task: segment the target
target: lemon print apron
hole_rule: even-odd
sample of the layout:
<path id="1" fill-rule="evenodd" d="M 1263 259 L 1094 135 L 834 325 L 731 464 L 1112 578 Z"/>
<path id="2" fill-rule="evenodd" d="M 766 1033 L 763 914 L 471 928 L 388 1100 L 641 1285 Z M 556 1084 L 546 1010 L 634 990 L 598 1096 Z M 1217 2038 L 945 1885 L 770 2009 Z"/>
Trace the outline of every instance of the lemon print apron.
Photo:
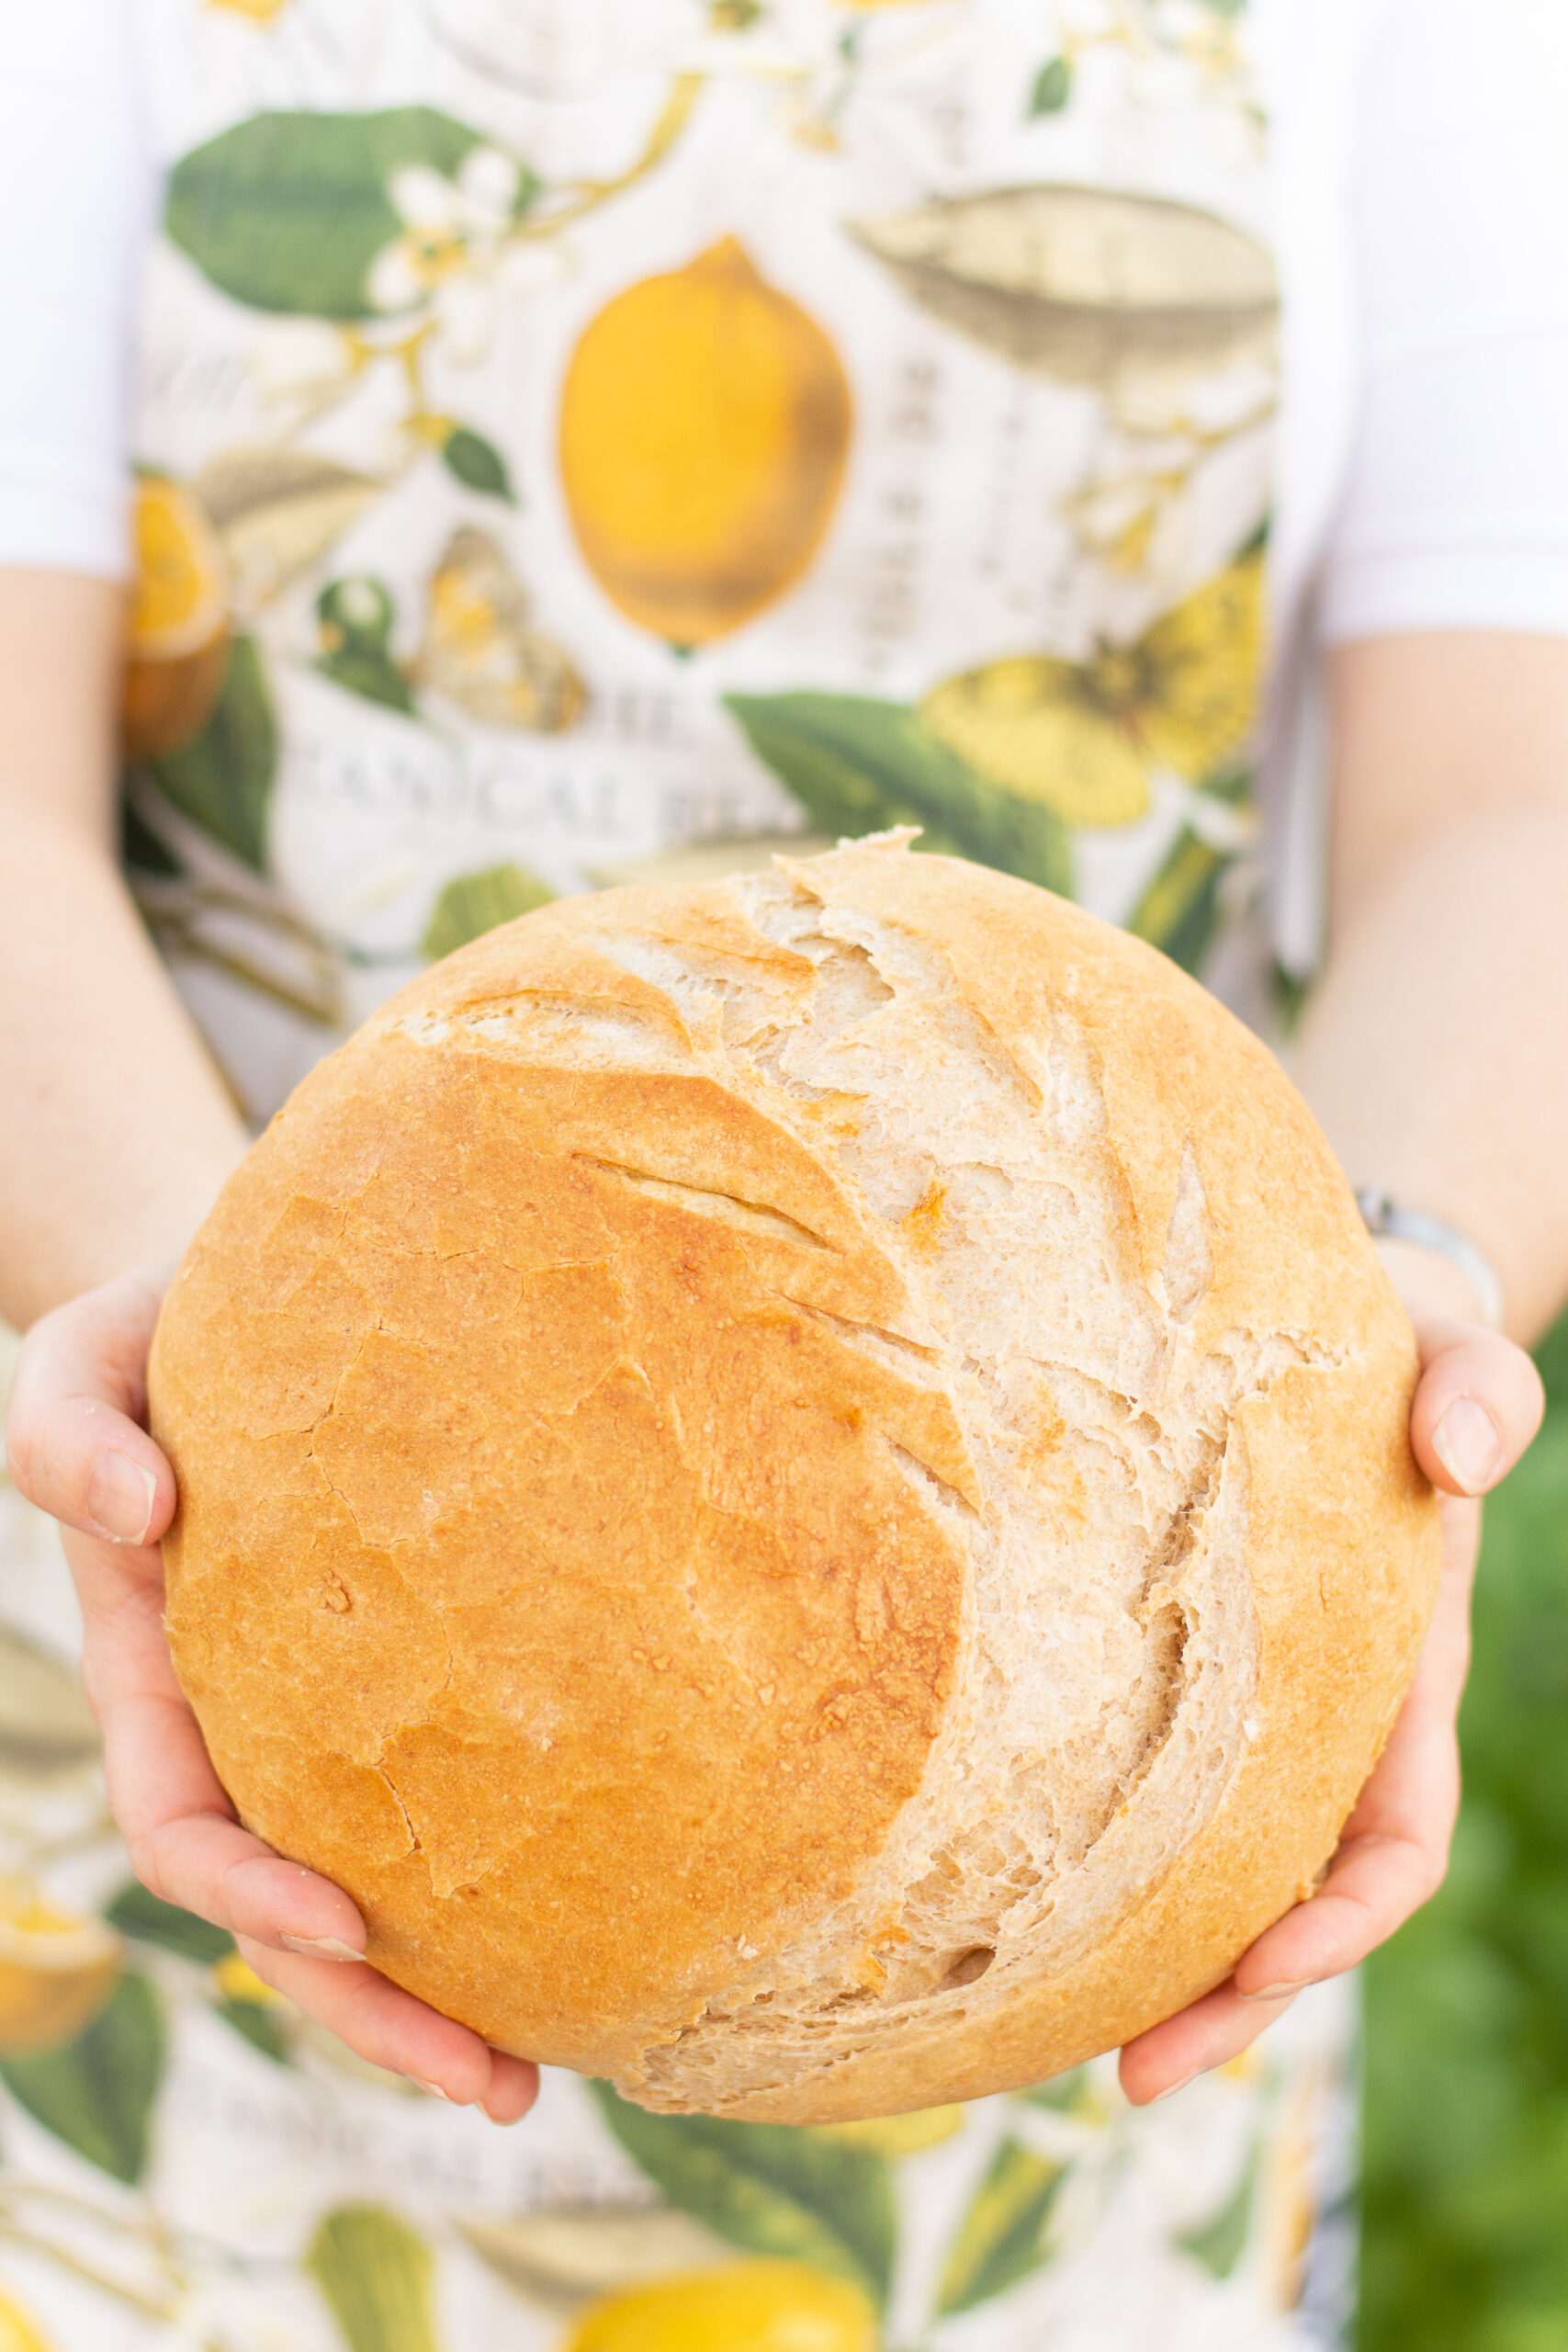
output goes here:
<path id="1" fill-rule="evenodd" d="M 125 707 L 124 862 L 143 912 L 239 1100 L 263 1119 L 319 1053 L 423 963 L 553 896 L 627 879 L 716 876 L 795 845 L 890 826 L 1076 897 L 1213 979 L 1235 962 L 1257 889 L 1251 789 L 1277 364 L 1266 150 L 1244 0 L 172 0 L 186 104 L 144 288 L 137 422 L 135 628 Z M 12 1493 L 0 1492 L 12 1603 L 0 1692 L 0 2346 L 31 2352 L 1278 2352 L 1339 2342 L 1347 2305 L 1349 1995 L 1323 1987 L 1242 2060 L 1144 2114 L 1121 2100 L 1113 2059 L 976 2106 L 815 2131 L 645 2114 L 601 2086 L 550 2073 L 534 2115 L 507 2133 L 361 2064 L 251 1976 L 226 1937 L 136 1888 L 106 1817 L 51 1537 Z"/>

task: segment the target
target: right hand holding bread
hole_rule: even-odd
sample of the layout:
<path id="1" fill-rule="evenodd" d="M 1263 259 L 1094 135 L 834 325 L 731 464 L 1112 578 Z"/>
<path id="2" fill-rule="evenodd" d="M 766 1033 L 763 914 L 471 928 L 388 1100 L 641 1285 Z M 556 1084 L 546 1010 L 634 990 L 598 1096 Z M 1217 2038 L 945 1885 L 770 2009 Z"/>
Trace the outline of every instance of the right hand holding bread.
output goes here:
<path id="1" fill-rule="evenodd" d="M 480 2104 L 496 2122 L 519 2120 L 536 2096 L 537 2070 L 521 2059 L 490 2050 L 479 2037 L 390 1983 L 361 1960 L 367 1930 L 351 1899 L 322 1877 L 285 1860 L 241 1826 L 209 1762 L 199 1730 L 175 1679 L 164 1631 L 164 1572 L 159 1543 L 175 1510 L 175 1475 L 144 1428 L 146 1362 L 163 1285 L 149 1272 L 116 1280 L 50 1314 L 34 1326 L 22 1349 L 6 1429 L 8 1466 L 21 1493 L 59 1521 L 84 1616 L 84 1687 L 103 1735 L 108 1797 L 138 1876 L 152 1893 L 231 1932 L 251 1968 L 372 2064 L 407 2075 L 454 2104 Z"/>
<path id="2" fill-rule="evenodd" d="M 1470 1608 L 1481 1530 L 1481 1498 L 1513 1469 L 1540 1428 L 1544 1404 L 1540 1378 L 1526 1351 L 1500 1333 L 1435 1310 L 1418 1266 L 1399 1284 L 1414 1322 L 1422 1371 L 1411 1415 L 1412 1452 L 1439 1493 L 1443 1529 L 1442 1582 L 1416 1671 L 1390 1738 L 1341 1835 L 1323 1888 L 1308 1902 L 1297 1904 L 1251 1945 L 1227 1984 L 1125 2044 L 1120 2064 L 1122 2087 L 1136 2105 L 1147 2104 L 1239 2054 L 1306 1987 L 1355 1968 L 1435 1894 L 1445 1876 L 1461 1789 L 1457 1718 L 1470 1657 Z"/>

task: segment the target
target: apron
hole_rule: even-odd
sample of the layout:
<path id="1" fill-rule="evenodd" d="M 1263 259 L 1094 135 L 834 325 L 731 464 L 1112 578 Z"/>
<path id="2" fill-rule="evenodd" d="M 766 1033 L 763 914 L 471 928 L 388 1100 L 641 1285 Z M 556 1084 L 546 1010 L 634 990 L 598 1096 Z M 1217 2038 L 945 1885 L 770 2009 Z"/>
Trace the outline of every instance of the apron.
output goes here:
<path id="1" fill-rule="evenodd" d="M 321 1053 L 425 961 L 557 895 L 629 880 L 707 877 L 888 825 L 1075 897 L 1220 985 L 1247 960 L 1259 885 L 1252 796 L 1279 356 L 1267 139 L 1241 0 L 169 0 L 182 110 L 164 222 L 146 266 L 136 425 L 138 597 L 126 717 L 125 864 L 143 912 L 238 1101 L 262 1121 Z M 58 1656 L 71 1637 L 51 1544 L 6 1492 L 15 1601 L 0 1713 L 0 1807 L 10 1941 L 0 1941 L 0 2345 L 60 2352 L 1271 2352 L 1338 2343 L 1349 2296 L 1352 1993 L 1313 1992 L 1249 2054 L 1146 2113 L 1127 2108 L 1110 2057 L 1015 2096 L 823 2131 L 643 2114 L 602 2086 L 550 2071 L 535 2113 L 507 2133 L 364 2065 L 260 1985 L 224 1937 L 134 1889 L 103 1813 L 90 1721 Z"/>

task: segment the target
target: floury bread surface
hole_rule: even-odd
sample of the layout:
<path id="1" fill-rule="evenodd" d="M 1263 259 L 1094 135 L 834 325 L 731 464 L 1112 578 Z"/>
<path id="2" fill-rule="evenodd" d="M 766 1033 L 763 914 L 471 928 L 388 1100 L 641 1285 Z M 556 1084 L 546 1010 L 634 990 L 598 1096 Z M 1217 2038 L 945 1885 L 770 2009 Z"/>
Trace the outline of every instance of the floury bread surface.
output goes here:
<path id="1" fill-rule="evenodd" d="M 229 1185 L 170 1292 L 153 1357 L 154 1428 L 176 1462 L 183 1504 L 166 1549 L 174 1655 L 226 1786 L 261 1836 L 344 1884 L 367 1913 L 377 1964 L 500 2046 L 604 2075 L 643 2104 L 803 2122 L 911 2108 L 1036 2080 L 1127 2037 L 1212 1986 L 1319 1872 L 1401 1702 L 1436 1588 L 1436 1511 L 1405 1442 L 1414 1362 L 1408 1332 L 1325 1142 L 1268 1052 L 1156 954 L 1034 888 L 889 839 L 712 888 L 627 889 L 553 906 L 491 934 L 423 977 L 311 1074 Z"/>

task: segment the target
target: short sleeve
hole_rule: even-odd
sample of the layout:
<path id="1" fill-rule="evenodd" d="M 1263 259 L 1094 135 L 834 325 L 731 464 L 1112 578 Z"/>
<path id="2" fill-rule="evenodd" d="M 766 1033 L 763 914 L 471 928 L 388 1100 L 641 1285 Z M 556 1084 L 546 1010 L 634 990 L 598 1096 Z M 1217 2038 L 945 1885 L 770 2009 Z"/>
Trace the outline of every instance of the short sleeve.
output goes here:
<path id="1" fill-rule="evenodd" d="M 137 0 L 42 0 L 42 5 L 0 8 L 0 216 L 11 226 L 0 245 L 0 314 L 6 322 L 5 367 L 0 369 L 0 562 L 120 577 L 128 566 L 128 410 L 135 308 L 142 251 L 156 201 L 157 174 L 148 133 Z"/>
<path id="2" fill-rule="evenodd" d="M 1568 634 L 1568 7 L 1546 0 L 1394 0 L 1368 56 L 1353 198 L 1362 375 L 1356 439 L 1344 502 L 1326 555 L 1320 625 L 1330 641 L 1438 628 Z"/>

